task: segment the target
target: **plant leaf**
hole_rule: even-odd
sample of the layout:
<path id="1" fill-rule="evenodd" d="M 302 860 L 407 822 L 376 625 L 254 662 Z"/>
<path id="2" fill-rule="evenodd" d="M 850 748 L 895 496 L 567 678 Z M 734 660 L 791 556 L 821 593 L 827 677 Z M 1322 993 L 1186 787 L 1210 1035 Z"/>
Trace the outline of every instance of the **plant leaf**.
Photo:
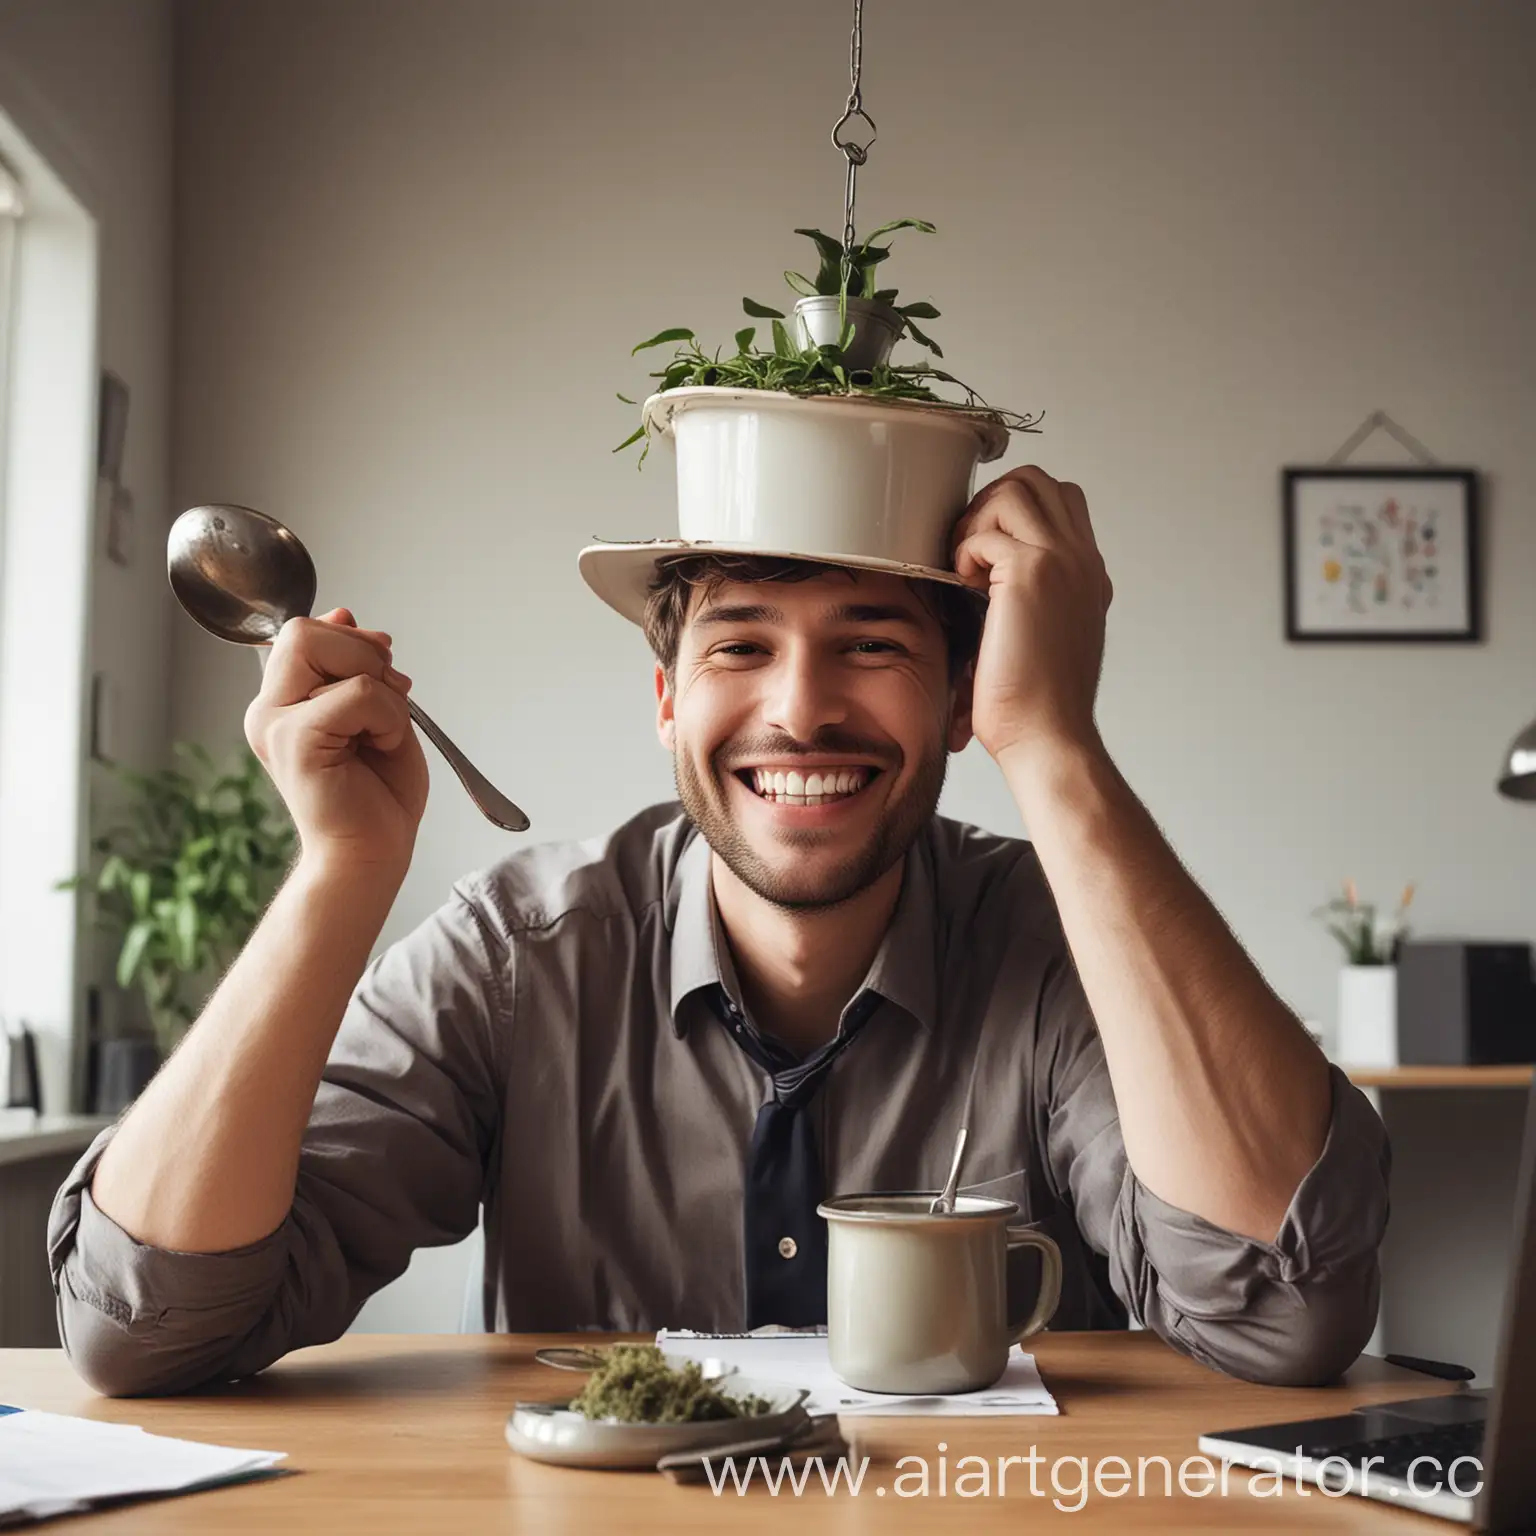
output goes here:
<path id="1" fill-rule="evenodd" d="M 737 331 L 734 336 L 738 354 L 744 354 L 749 352 L 756 332 L 756 327 L 746 327 Z"/>
<path id="2" fill-rule="evenodd" d="M 788 286 L 801 297 L 815 296 L 818 291 L 816 285 L 802 274 L 796 271 L 786 269 L 783 275 Z"/>
<path id="3" fill-rule="evenodd" d="M 148 945 L 154 934 L 155 926 L 152 920 L 146 918 L 134 923 L 125 936 L 116 967 L 116 978 L 120 986 L 127 988 L 132 986 Z"/>
<path id="4" fill-rule="evenodd" d="M 925 301 L 922 301 L 900 307 L 900 312 L 909 318 L 931 319 L 940 317 L 940 313 L 932 304 Z"/>
<path id="5" fill-rule="evenodd" d="M 198 909 L 194 901 L 188 896 L 179 901 L 174 914 L 174 927 L 178 948 L 178 961 L 183 971 L 190 972 L 196 969 L 197 959 Z"/>
<path id="6" fill-rule="evenodd" d="M 622 395 L 622 393 L 617 393 L 615 398 L 628 405 L 634 406 L 640 403 L 636 400 Z"/>
<path id="7" fill-rule="evenodd" d="M 911 229 L 925 233 L 936 233 L 936 227 L 928 221 L 912 218 L 903 218 L 880 226 L 866 236 L 864 242 L 866 246 L 872 241 L 890 233 L 904 229 Z"/>
<path id="8" fill-rule="evenodd" d="M 689 329 L 677 327 L 663 330 L 651 338 L 636 345 L 632 350 L 632 356 L 643 350 L 674 341 L 693 341 L 696 334 Z"/>
<path id="9" fill-rule="evenodd" d="M 742 310 L 748 315 L 756 318 L 779 319 L 785 318 L 783 312 L 772 308 L 748 297 L 742 299 Z"/>
<path id="10" fill-rule="evenodd" d="M 899 290 L 895 288 L 876 290 L 872 297 L 879 302 L 893 305 Z"/>
<path id="11" fill-rule="evenodd" d="M 807 237 L 814 243 L 823 262 L 830 261 L 841 264 L 843 252 L 843 246 L 840 240 L 817 229 L 805 228 L 795 228 L 794 233 Z"/>
<path id="12" fill-rule="evenodd" d="M 612 450 L 614 454 L 619 452 L 645 437 L 645 429 L 643 424 Z"/>
<path id="13" fill-rule="evenodd" d="M 795 356 L 796 350 L 792 345 L 787 331 L 781 319 L 773 319 L 772 328 L 775 355 L 782 358 L 789 358 Z"/>
<path id="14" fill-rule="evenodd" d="M 927 336 L 913 323 L 908 319 L 906 328 L 916 342 L 932 351 L 935 356 L 943 357 L 942 349 L 932 339 Z"/>

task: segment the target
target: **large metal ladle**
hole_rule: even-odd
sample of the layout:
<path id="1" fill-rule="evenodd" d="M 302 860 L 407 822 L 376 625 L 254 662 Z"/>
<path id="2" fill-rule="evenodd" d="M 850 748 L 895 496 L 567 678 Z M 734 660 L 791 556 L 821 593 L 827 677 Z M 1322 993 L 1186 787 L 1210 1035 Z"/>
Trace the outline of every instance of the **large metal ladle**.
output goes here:
<path id="1" fill-rule="evenodd" d="M 318 588 L 314 561 L 298 537 L 278 521 L 256 510 L 234 505 L 206 505 L 186 510 L 173 524 L 168 538 L 167 567 L 170 584 L 181 605 L 200 626 L 221 640 L 249 646 L 270 645 L 288 618 L 310 616 Z M 407 700 L 411 718 L 444 757 L 477 807 L 493 824 L 513 832 L 529 828 L 529 818 L 483 776 L 412 698 Z"/>

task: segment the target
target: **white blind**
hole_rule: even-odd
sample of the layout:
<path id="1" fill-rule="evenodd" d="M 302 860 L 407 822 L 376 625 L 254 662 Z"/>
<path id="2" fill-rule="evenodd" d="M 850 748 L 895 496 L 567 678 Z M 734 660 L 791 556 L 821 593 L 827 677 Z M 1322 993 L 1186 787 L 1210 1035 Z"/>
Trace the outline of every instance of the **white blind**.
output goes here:
<path id="1" fill-rule="evenodd" d="M 21 181 L 4 161 L 0 159 L 0 221 L 10 222 L 22 216 L 26 210 Z"/>

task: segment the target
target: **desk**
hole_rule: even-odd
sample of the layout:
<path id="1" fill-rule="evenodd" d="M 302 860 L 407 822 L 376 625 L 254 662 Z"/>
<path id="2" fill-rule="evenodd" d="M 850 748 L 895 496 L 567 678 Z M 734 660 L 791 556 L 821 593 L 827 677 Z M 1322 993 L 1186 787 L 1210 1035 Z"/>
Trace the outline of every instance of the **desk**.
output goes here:
<path id="1" fill-rule="evenodd" d="M 1227 1497 L 1163 1496 L 1161 1470 L 1154 1464 L 1146 1498 L 1090 1496 L 1080 1514 L 1053 1509 L 1049 1469 L 1058 1456 L 1123 1457 L 1166 1455 L 1174 1468 L 1196 1452 L 1199 1432 L 1343 1410 L 1354 1403 L 1444 1392 L 1446 1385 L 1363 1358 L 1341 1388 L 1310 1390 L 1267 1388 L 1227 1380 L 1179 1356 L 1147 1333 L 1045 1334 L 1036 1341 L 1041 1371 L 1063 1410 L 1061 1417 L 956 1421 L 847 1419 L 844 1428 L 872 1460 L 861 1495 L 827 1496 L 816 1483 L 798 1500 L 761 1489 L 715 1498 L 707 1485 L 675 1486 L 656 1474 L 581 1472 L 538 1465 L 516 1457 L 503 1442 L 504 1417 L 515 1399 L 559 1397 L 564 1380 L 531 1360 L 533 1349 L 571 1337 L 350 1335 L 333 1344 L 296 1353 L 258 1378 L 198 1398 L 116 1401 L 99 1398 L 75 1378 L 59 1350 L 0 1350 L 0 1401 L 140 1425 L 157 1432 L 237 1446 L 286 1450 L 298 1476 L 78 1517 L 47 1529 L 83 1533 L 267 1532 L 306 1533 L 537 1532 L 549 1536 L 616 1530 L 656 1533 L 727 1530 L 818 1532 L 1017 1531 L 1024 1520 L 1058 1520 L 1065 1529 L 1439 1531 L 1443 1524 L 1367 1501 L 1294 1492 L 1258 1498 L 1234 1469 Z M 953 1479 L 962 1455 L 996 1458 L 1040 1450 L 1039 1497 L 1030 1497 L 1028 1465 L 1009 1468 L 1007 1498 L 991 1497 L 898 1497 L 899 1456 L 926 1455 L 936 1489 L 940 1441 Z M 1070 1489 L 1077 1474 L 1069 1466 L 1059 1477 Z"/>
<path id="2" fill-rule="evenodd" d="M 1467 1066 L 1445 1065 L 1441 1066 L 1345 1067 L 1346 1073 L 1355 1084 L 1363 1088 L 1396 1089 L 1529 1088 L 1534 1068 L 1528 1064 L 1511 1065 Z"/>

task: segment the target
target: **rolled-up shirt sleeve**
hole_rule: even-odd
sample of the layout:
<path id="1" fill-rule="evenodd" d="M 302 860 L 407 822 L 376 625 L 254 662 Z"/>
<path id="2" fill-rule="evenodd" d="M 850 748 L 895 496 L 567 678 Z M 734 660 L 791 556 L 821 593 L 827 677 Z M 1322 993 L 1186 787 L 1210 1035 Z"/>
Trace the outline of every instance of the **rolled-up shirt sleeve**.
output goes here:
<path id="1" fill-rule="evenodd" d="M 220 1253 L 177 1253 L 138 1242 L 96 1207 L 90 1192 L 95 1168 L 117 1127 L 102 1132 L 55 1197 L 49 1224 L 49 1255 L 62 1341 L 77 1370 L 99 1390 L 118 1395 L 179 1391 L 253 1374 L 296 1347 L 329 1341 L 346 1330 L 368 1296 L 403 1272 L 415 1248 L 456 1242 L 474 1229 L 500 1123 L 500 1039 L 509 1026 L 510 968 L 505 943 L 472 893 L 461 886 L 447 905 L 370 965 L 351 999 L 325 1069 L 304 1138 L 293 1204 L 281 1227 L 251 1246 Z"/>
<path id="2" fill-rule="evenodd" d="M 1389 1145 L 1383 1125 L 1367 1099 L 1336 1066 L 1330 1067 L 1331 1115 L 1324 1148 L 1297 1188 L 1276 1236 L 1269 1243 L 1236 1234 L 1162 1200 L 1138 1180 L 1128 1161 L 1101 1041 L 1072 966 L 1064 962 L 1050 978 L 1042 998 L 1039 1033 L 1048 1092 L 1047 1144 L 1052 1178 L 1089 1244 L 1107 1258 L 1111 1283 L 1133 1317 L 1189 1356 L 1237 1377 L 1275 1384 L 1318 1384 L 1335 1378 L 1363 1349 L 1375 1325 L 1380 1291 L 1378 1252 L 1388 1216 Z"/>

